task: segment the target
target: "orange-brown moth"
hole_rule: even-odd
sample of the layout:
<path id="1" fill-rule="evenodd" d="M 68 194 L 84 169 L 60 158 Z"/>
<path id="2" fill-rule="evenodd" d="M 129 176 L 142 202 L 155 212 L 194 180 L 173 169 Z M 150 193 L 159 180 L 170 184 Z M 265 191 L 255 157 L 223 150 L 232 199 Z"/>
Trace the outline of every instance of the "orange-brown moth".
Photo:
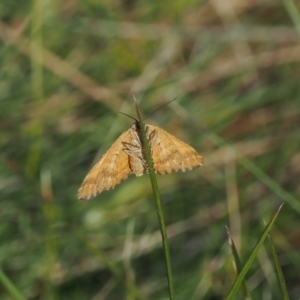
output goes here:
<path id="1" fill-rule="evenodd" d="M 143 147 L 140 121 L 136 120 L 134 124 L 117 139 L 98 161 L 86 176 L 81 186 L 78 191 L 78 199 L 90 199 L 103 191 L 112 189 L 118 184 L 132 174 L 140 176 L 148 172 L 148 167 L 145 159 L 145 155 Z M 180 171 L 184 172 L 203 165 L 203 158 L 195 149 L 164 130 L 156 126 L 148 124 L 144 124 L 146 132 L 146 137 L 149 143 L 151 156 L 155 173 L 160 174 L 165 174 Z"/>

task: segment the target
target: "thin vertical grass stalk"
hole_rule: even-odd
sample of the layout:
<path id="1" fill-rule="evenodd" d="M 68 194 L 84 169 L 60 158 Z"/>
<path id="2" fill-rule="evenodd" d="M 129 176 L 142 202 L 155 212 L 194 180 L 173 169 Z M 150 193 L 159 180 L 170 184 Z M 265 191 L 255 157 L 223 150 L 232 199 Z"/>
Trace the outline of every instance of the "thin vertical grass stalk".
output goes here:
<path id="1" fill-rule="evenodd" d="M 271 233 L 269 233 L 268 236 L 268 238 L 270 246 L 273 259 L 275 268 L 275 272 L 277 276 L 279 285 L 283 300 L 287 300 L 291 299 L 289 297 L 287 288 L 283 274 L 282 269 L 280 265 L 279 259 L 277 254 Z"/>
<path id="2" fill-rule="evenodd" d="M 147 138 L 146 133 L 145 125 L 143 122 L 139 108 L 135 98 L 134 99 L 137 113 L 141 135 L 141 138 L 143 153 L 147 164 L 152 187 L 154 199 L 155 199 L 156 209 L 159 222 L 162 239 L 165 260 L 166 266 L 167 276 L 170 300 L 174 300 L 174 287 L 172 271 L 171 261 L 168 241 L 167 236 L 166 228 L 164 220 L 159 191 L 156 175 L 154 169 L 149 142 Z"/>

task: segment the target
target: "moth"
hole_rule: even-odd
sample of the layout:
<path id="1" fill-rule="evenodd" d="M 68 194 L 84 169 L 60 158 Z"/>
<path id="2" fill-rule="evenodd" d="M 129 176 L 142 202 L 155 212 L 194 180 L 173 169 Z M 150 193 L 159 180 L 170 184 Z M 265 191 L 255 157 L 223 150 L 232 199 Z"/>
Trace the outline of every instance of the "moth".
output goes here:
<path id="1" fill-rule="evenodd" d="M 127 131 L 122 133 L 119 137 L 104 154 L 85 177 L 78 191 L 78 198 L 87 200 L 106 190 L 112 189 L 118 184 L 132 174 L 140 176 L 148 172 L 148 167 L 146 162 L 141 139 L 141 129 L 138 119 Z M 159 127 L 145 123 L 146 136 L 149 143 L 153 166 L 155 173 L 160 174 L 167 174 L 172 172 L 192 170 L 203 165 L 203 158 L 195 149 Z"/>

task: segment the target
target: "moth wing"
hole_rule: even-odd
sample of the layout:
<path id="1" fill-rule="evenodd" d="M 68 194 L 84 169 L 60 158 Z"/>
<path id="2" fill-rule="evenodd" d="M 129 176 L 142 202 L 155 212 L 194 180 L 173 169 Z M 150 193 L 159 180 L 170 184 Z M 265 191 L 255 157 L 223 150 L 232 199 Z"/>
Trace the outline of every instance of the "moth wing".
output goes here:
<path id="1" fill-rule="evenodd" d="M 131 144 L 132 140 L 132 136 L 131 132 L 132 128 L 122 133 L 120 136 L 103 155 L 86 176 L 81 186 L 78 191 L 78 199 L 89 199 L 99 194 L 103 191 L 112 189 L 123 180 L 125 180 L 132 172 L 129 165 L 129 158 L 128 154 L 124 151 L 124 147 L 123 142 Z"/>
<path id="2" fill-rule="evenodd" d="M 203 165 L 203 158 L 195 149 L 164 130 L 156 126 L 147 124 L 146 127 L 147 131 L 147 135 L 149 140 L 153 162 L 156 173 L 161 174 L 166 174 L 172 172 L 192 170 L 192 169 Z"/>

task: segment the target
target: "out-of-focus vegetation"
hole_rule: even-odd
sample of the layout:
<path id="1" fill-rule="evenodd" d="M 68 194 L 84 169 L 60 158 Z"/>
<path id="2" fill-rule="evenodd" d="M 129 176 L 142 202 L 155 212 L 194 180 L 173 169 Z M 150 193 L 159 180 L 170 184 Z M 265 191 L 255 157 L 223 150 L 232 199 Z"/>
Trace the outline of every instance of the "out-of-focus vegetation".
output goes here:
<path id="1" fill-rule="evenodd" d="M 226 235 L 228 226 L 242 261 L 246 259 L 263 229 L 263 219 L 268 221 L 282 202 L 286 203 L 277 219 L 272 235 L 291 299 L 298 299 L 300 292 L 300 175 L 300 7 L 297 1 L 252 1 L 246 0 L 176 1 L 47 1 L 2 1 L 0 5 L 0 156 L 0 254 L 1 270 L 27 299 L 167 299 L 167 285 L 159 229 L 148 176 L 131 177 L 116 188 L 86 202 L 76 200 L 77 190 L 90 167 L 118 136 L 132 124 L 132 120 L 118 114 L 118 110 L 135 116 L 132 93 L 139 99 L 142 111 L 147 115 L 164 103 L 176 97 L 176 101 L 156 112 L 146 122 L 158 125 L 195 147 L 204 157 L 205 166 L 191 172 L 166 175 L 158 177 L 170 244 L 177 299 L 225 299 L 236 276 Z M 247 287 L 253 299 L 281 299 L 270 252 L 267 246 L 262 248 L 246 279 Z M 6 289 L 0 286 L 0 299 L 12 299 Z"/>

